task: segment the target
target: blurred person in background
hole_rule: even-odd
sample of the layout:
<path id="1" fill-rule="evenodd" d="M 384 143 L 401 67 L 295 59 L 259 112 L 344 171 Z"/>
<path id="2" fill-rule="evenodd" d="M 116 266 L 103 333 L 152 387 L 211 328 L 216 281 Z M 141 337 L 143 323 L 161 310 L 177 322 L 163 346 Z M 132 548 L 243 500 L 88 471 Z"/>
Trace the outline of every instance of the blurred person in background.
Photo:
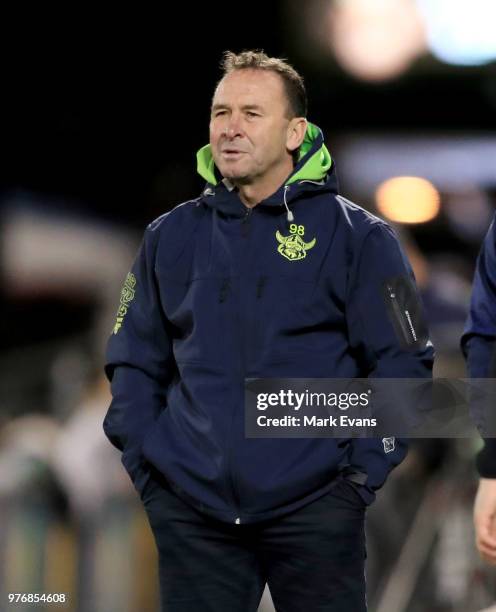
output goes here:
<path id="1" fill-rule="evenodd" d="M 156 601 L 156 590 L 150 578 L 150 572 L 145 572 L 140 565 L 143 547 L 134 542 L 136 531 L 140 529 L 141 513 L 132 494 L 133 489 L 120 464 L 117 450 L 108 444 L 101 427 L 110 398 L 107 381 L 102 373 L 100 358 L 91 363 L 81 400 L 63 425 L 52 449 L 52 464 L 59 481 L 68 498 L 75 534 L 77 538 L 77 612 L 145 610 L 154 609 L 148 599 Z M 104 569 L 106 560 L 111 561 L 114 572 L 109 577 Z M 144 585 L 149 593 L 148 598 L 143 597 Z M 146 529 L 144 516 L 142 521 Z"/>
<path id="2" fill-rule="evenodd" d="M 200 197 L 181 204 L 149 225 L 133 268 L 125 280 L 115 326 L 109 340 L 106 369 L 114 396 L 103 425 L 108 438 L 123 453 L 122 460 L 142 498 L 159 552 L 159 573 L 163 610 L 256 611 L 266 582 L 277 610 L 366 611 L 364 513 L 391 470 L 403 460 L 407 451 L 404 441 L 396 439 L 247 439 L 244 434 L 244 379 L 248 377 L 277 378 L 431 377 L 433 354 L 410 266 L 393 231 L 386 223 L 338 195 L 335 166 L 318 127 L 308 122 L 306 96 L 302 77 L 286 62 L 258 52 L 225 53 L 222 77 L 215 90 L 211 108 L 210 143 L 198 152 L 198 172 L 208 182 Z"/>
<path id="3" fill-rule="evenodd" d="M 467 362 L 468 375 L 472 378 L 496 378 L 496 225 L 494 217 L 478 256 L 473 284 L 470 310 L 461 343 Z M 483 449 L 478 454 L 476 463 L 480 478 L 474 506 L 474 520 L 476 543 L 477 548 L 482 557 L 491 564 L 496 564 L 496 438 L 486 438 Z"/>

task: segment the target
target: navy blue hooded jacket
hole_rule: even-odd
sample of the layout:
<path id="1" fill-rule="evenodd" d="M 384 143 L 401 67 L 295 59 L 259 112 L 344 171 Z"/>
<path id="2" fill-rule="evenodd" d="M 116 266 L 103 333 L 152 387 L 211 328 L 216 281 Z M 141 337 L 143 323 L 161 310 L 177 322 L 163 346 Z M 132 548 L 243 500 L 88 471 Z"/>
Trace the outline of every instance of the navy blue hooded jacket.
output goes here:
<path id="1" fill-rule="evenodd" d="M 468 375 L 472 378 L 479 378 L 496 377 L 496 218 L 493 219 L 478 256 L 473 284 L 470 309 L 461 342 L 463 352 L 467 360 Z M 485 446 L 477 457 L 477 466 L 481 476 L 486 477 L 496 478 L 496 439 L 492 438 L 486 440 Z"/>
<path id="2" fill-rule="evenodd" d="M 412 271 L 390 226 L 338 195 L 335 170 L 319 129 L 310 123 L 299 161 L 286 183 L 251 210 L 245 207 L 230 183 L 220 178 L 207 145 L 198 154 L 199 171 L 208 183 L 200 198 L 181 204 L 149 225 L 136 260 L 124 286 L 116 324 L 109 340 L 106 373 L 112 384 L 113 400 L 103 425 L 108 438 L 123 451 L 122 461 L 140 492 L 147 482 L 150 463 L 164 474 L 178 494 L 204 512 L 227 522 L 250 523 L 291 511 L 326 493 L 340 471 L 354 474 L 364 500 L 369 504 L 391 469 L 405 457 L 407 447 L 402 439 L 387 448 L 380 439 L 249 439 L 244 436 L 244 378 L 283 378 L 430 377 L 434 352 L 423 326 Z"/>

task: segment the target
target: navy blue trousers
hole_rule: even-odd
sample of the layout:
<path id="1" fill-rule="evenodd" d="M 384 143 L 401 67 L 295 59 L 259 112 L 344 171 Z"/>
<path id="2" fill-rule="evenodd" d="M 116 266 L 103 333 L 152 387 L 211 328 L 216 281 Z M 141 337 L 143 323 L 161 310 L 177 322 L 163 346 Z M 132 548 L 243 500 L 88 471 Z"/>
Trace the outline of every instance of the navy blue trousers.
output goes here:
<path id="1" fill-rule="evenodd" d="M 144 488 L 142 498 L 158 550 L 161 610 L 169 612 L 256 612 L 267 582 L 277 612 L 366 612 L 365 581 L 365 542 L 364 527 L 365 505 L 352 484 L 341 478 L 330 492 L 300 509 L 284 516 L 252 525 L 227 524 L 204 515 L 179 498 L 159 474 L 152 469 L 152 476 Z"/>

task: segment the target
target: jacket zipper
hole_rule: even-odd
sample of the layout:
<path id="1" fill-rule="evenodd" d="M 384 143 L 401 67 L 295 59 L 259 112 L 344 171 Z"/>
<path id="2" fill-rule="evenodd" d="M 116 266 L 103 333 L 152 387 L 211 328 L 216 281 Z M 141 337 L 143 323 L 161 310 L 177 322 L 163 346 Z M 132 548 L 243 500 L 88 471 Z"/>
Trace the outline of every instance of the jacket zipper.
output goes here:
<path id="1" fill-rule="evenodd" d="M 241 232 L 243 237 L 246 237 L 249 231 L 249 224 L 251 217 L 252 212 L 252 208 L 247 208 L 247 209 L 243 217 L 241 222 L 242 224 L 241 228 Z"/>
<path id="2" fill-rule="evenodd" d="M 233 470 L 232 451 L 232 442 L 228 437 L 228 467 L 229 465 L 228 471 L 229 479 L 231 487 L 232 496 L 234 503 L 237 516 L 234 521 L 235 524 L 241 524 L 240 511 L 240 506 L 239 497 L 236 486 L 235 481 Z M 231 419 L 231 425 L 229 435 L 232 431 L 232 427 L 234 419 L 234 413 Z"/>
<path id="3" fill-rule="evenodd" d="M 233 408 L 226 437 L 226 450 L 225 454 L 227 478 L 227 486 L 230 491 L 236 514 L 233 520 L 234 524 L 241 524 L 239 495 L 236 487 L 233 469 L 233 458 L 232 460 L 233 448 L 232 437 L 234 420 L 236 415 L 235 408 Z M 235 326 L 239 329 L 241 335 L 241 319 L 239 315 L 239 311 L 238 304 L 233 304 L 235 316 L 233 321 Z M 239 301 L 239 289 L 238 292 L 232 291 L 230 295 Z M 223 301 L 224 297 L 222 290 L 224 289 L 224 285 L 222 285 L 219 297 L 219 301 Z"/>
<path id="4" fill-rule="evenodd" d="M 387 287 L 393 309 L 405 339 L 408 344 L 417 340 L 411 317 L 408 311 L 403 311 L 398 302 L 396 297 L 396 293 L 393 287 L 388 284 Z"/>
<path id="5" fill-rule="evenodd" d="M 234 520 L 234 524 L 241 524 L 240 511 L 240 500 L 233 469 L 233 459 L 232 461 L 233 449 L 232 442 L 228 437 L 228 473 L 231 489 L 233 501 L 238 515 Z M 240 339 L 241 355 L 241 374 L 242 384 L 244 384 L 244 376 L 246 372 L 246 350 L 245 352 L 246 337 L 240 315 L 240 308 L 236 307 L 236 315 Z M 249 225 L 253 210 L 248 207 L 241 222 L 243 238 L 247 236 L 249 229 Z M 235 415 L 233 412 L 231 419 L 229 434 L 232 432 Z M 239 291 L 238 298 L 239 299 Z"/>

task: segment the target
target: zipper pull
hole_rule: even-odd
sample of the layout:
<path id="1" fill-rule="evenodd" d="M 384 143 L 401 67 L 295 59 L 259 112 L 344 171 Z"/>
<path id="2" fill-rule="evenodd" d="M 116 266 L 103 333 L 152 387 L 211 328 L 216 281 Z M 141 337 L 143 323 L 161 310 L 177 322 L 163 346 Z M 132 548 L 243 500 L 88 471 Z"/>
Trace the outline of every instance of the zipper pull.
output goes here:
<path id="1" fill-rule="evenodd" d="M 250 226 L 250 220 L 252 213 L 252 209 L 248 207 L 241 221 L 241 233 L 243 237 L 246 237 L 248 234 Z"/>

